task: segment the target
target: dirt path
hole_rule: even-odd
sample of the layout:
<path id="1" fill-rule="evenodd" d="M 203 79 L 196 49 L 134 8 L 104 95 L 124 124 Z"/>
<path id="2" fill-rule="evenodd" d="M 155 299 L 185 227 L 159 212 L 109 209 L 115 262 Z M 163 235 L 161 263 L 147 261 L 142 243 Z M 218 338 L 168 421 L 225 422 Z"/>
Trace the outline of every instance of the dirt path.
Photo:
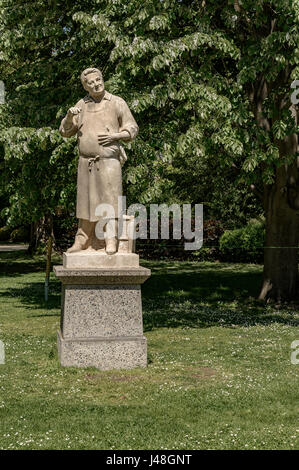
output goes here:
<path id="1" fill-rule="evenodd" d="M 24 251 L 28 249 L 28 244 L 1 244 L 0 242 L 0 252 L 17 251 Z"/>

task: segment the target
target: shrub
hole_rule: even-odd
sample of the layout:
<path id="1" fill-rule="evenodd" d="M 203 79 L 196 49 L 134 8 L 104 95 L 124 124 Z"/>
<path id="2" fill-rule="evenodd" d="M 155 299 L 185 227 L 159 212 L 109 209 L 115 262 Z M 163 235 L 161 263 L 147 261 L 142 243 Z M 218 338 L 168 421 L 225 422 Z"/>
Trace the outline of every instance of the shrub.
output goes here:
<path id="1" fill-rule="evenodd" d="M 6 226 L 0 228 L 0 241 L 8 241 L 10 238 L 11 233 L 12 229 Z"/>
<path id="2" fill-rule="evenodd" d="M 29 231 L 27 227 L 20 227 L 13 230 L 10 236 L 10 241 L 13 242 L 24 242 L 29 240 L 30 236 Z"/>
<path id="3" fill-rule="evenodd" d="M 265 241 L 265 230 L 263 222 L 256 220 L 252 220 L 249 224 L 242 228 L 229 231 L 227 231 L 220 237 L 220 254 L 223 261 L 234 262 L 242 262 L 261 263 L 263 260 L 263 249 Z"/>
<path id="4" fill-rule="evenodd" d="M 202 261 L 214 261 L 219 260 L 220 255 L 219 248 L 219 242 L 221 235 L 225 232 L 221 221 L 210 219 L 204 222 L 203 227 L 203 245 L 201 249 L 197 251 L 190 252 L 190 258 L 195 260 Z"/>

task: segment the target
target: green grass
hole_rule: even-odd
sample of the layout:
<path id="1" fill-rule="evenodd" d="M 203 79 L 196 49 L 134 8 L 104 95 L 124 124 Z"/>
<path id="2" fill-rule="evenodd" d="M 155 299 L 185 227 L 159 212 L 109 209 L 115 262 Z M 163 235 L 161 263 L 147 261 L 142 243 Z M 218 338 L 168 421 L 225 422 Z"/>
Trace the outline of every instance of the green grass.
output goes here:
<path id="1" fill-rule="evenodd" d="M 0 253 L 0 339 L 5 343 L 6 365 L 0 365 L 0 449 L 298 449 L 299 423 L 299 390 L 298 385 L 299 367 L 290 363 L 291 342 L 299 338 L 299 319 L 297 306 L 276 309 L 253 300 L 261 281 L 261 266 L 187 262 L 147 262 L 141 263 L 152 269 L 152 277 L 143 287 L 144 330 L 148 341 L 149 364 L 147 369 L 101 372 L 94 369 L 61 368 L 57 360 L 56 341 L 60 310 L 60 282 L 51 274 L 50 295 L 48 305 L 43 300 L 44 262 L 42 258 L 31 258 L 23 253 Z"/>

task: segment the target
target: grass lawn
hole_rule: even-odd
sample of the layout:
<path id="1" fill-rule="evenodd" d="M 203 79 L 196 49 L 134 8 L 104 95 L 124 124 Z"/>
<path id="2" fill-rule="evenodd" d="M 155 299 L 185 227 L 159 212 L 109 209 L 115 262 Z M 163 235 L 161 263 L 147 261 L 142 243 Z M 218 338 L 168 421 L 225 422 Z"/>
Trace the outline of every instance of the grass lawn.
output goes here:
<path id="1" fill-rule="evenodd" d="M 22 252 L 0 253 L 0 339 L 5 343 L 6 363 L 0 366 L 0 449 L 299 449 L 299 365 L 291 365 L 291 341 L 299 339 L 299 324 L 298 307 L 276 309 L 259 303 L 253 298 L 261 281 L 261 266 L 187 262 L 147 262 L 141 263 L 152 269 L 152 277 L 143 287 L 144 330 L 148 341 L 149 364 L 147 369 L 102 372 L 95 369 L 60 368 L 56 348 L 56 333 L 59 324 L 60 306 L 60 283 L 52 273 L 48 305 L 43 300 L 44 261 L 41 257 L 31 258 Z"/>

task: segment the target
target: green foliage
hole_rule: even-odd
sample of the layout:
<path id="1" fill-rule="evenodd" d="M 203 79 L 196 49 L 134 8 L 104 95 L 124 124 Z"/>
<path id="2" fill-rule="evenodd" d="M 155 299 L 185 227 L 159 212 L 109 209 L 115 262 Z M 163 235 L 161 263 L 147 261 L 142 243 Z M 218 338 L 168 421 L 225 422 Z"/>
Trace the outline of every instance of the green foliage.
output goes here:
<path id="1" fill-rule="evenodd" d="M 46 213 L 55 213 L 56 208 L 60 205 L 70 209 L 74 209 L 75 193 L 74 181 L 76 177 L 76 153 L 73 141 L 63 140 L 57 131 L 50 128 L 35 129 L 31 128 L 10 128 L 1 132 L 0 143 L 4 146 L 5 154 L 3 165 L 3 176 L 6 183 L 4 188 L 9 196 L 8 224 L 16 226 L 38 220 Z M 8 211 L 4 209 L 3 216 Z"/>
<path id="2" fill-rule="evenodd" d="M 253 221 L 243 228 L 227 231 L 220 237 L 220 251 L 223 260 L 233 262 L 233 261 L 246 262 L 261 263 L 263 259 L 263 250 L 265 242 L 265 229 L 264 224 L 259 221 Z"/>
<path id="3" fill-rule="evenodd" d="M 35 220 L 46 212 L 54 213 L 60 206 L 72 211 L 75 203 L 76 167 L 75 141 L 66 143 L 57 133 L 59 122 L 66 110 L 80 98 L 83 92 L 79 79 L 82 68 L 92 65 L 103 68 L 107 89 L 111 92 L 124 97 L 133 111 L 140 126 L 139 138 L 127 146 L 129 159 L 124 169 L 124 191 L 128 197 L 128 203 L 173 202 L 207 203 L 208 217 L 223 218 L 233 227 L 243 223 L 261 211 L 255 199 L 246 195 L 250 182 L 257 186 L 274 182 L 277 166 L 295 161 L 295 155 L 280 155 L 278 141 L 296 130 L 288 106 L 280 107 L 281 102 L 289 102 L 291 80 L 298 77 L 298 2 L 289 0 L 255 0 L 199 2 L 192 0 L 149 0 L 142 3 L 138 0 L 64 1 L 58 0 L 52 3 L 45 0 L 24 3 L 19 0 L 0 0 L 0 77 L 6 84 L 7 104 L 0 107 L 1 140 L 4 146 L 0 153 L 0 163 L 4 176 L 0 193 L 8 192 L 11 201 L 3 214 L 11 220 Z M 261 126 L 257 119 L 254 97 L 263 80 L 270 90 L 262 105 L 262 119 L 268 124 Z"/>
<path id="4" fill-rule="evenodd" d="M 295 132 L 295 125 L 288 106 L 281 107 L 281 102 L 290 103 L 290 84 L 296 74 L 298 58 L 297 45 L 299 40 L 297 2 L 276 0 L 259 2 L 258 7 L 255 1 L 229 2 L 161 1 L 153 0 L 142 3 L 136 0 L 124 3 L 120 0 L 107 0 L 89 13 L 79 12 L 72 17 L 79 23 L 83 35 L 104 38 L 112 45 L 109 60 L 114 66 L 116 71 L 108 80 L 111 91 L 127 97 L 141 125 L 140 137 L 131 147 L 134 164 L 127 168 L 126 177 L 129 197 L 136 196 L 140 202 L 167 200 L 185 202 L 210 202 L 215 193 L 220 194 L 227 182 L 237 210 L 233 209 L 228 198 L 228 204 L 223 204 L 223 216 L 227 218 L 226 208 L 237 216 L 247 207 L 243 205 L 245 190 L 253 182 L 257 187 L 274 182 L 276 169 L 283 163 L 295 162 L 295 155 L 280 155 L 278 140 Z M 258 120 L 257 91 L 266 83 L 269 91 L 262 105 L 263 126 Z M 202 172 L 214 169 L 216 164 L 219 168 L 218 177 L 212 172 L 212 191 L 199 190 L 201 184 L 207 189 L 208 175 Z M 219 218 L 219 214 L 209 213 L 210 216 Z"/>
<path id="5" fill-rule="evenodd" d="M 196 179 L 196 168 L 205 156 L 219 156 L 222 164 L 230 166 L 233 162 L 241 174 L 243 181 L 251 182 L 259 179 L 269 182 L 273 180 L 275 166 L 281 165 L 276 139 L 280 139 L 294 131 L 294 122 L 288 109 L 278 116 L 278 95 L 290 96 L 291 75 L 295 76 L 297 60 L 298 28 L 298 16 L 296 12 L 296 2 L 278 0 L 255 2 L 251 0 L 239 2 L 224 2 L 166 1 L 151 0 L 142 4 L 137 0 L 125 3 L 120 0 L 108 0 L 103 2 L 89 14 L 78 13 L 72 18 L 80 23 L 81 31 L 87 35 L 92 32 L 95 37 L 104 37 L 113 45 L 109 60 L 114 64 L 116 72 L 108 82 L 112 90 L 131 99 L 131 106 L 140 117 L 142 125 L 142 139 L 154 150 L 152 166 L 156 163 L 156 168 L 169 180 L 175 171 L 176 189 L 171 184 L 169 190 L 173 193 L 181 187 L 178 175 L 185 169 Z M 273 131 L 269 132 L 258 125 L 250 99 L 249 88 L 256 89 L 263 75 L 271 90 L 263 107 L 264 118 L 274 122 Z M 286 64 L 290 65 L 290 73 L 283 79 Z M 271 19 L 275 24 L 271 31 Z M 143 160 L 148 152 L 142 152 Z"/>
<path id="6" fill-rule="evenodd" d="M 64 140 L 58 132 L 59 122 L 69 107 L 75 103 L 84 93 L 80 81 L 80 71 L 88 66 L 94 61 L 100 67 L 105 67 L 109 53 L 109 44 L 93 44 L 88 46 L 71 17 L 78 7 L 89 12 L 95 2 L 83 0 L 79 2 L 38 0 L 34 2 L 27 2 L 6 0 L 0 2 L 0 79 L 4 81 L 6 92 L 6 104 L 0 107 L 0 169 L 1 173 L 0 194 L 9 198 L 1 215 L 11 225 L 18 225 L 40 220 L 45 214 L 55 214 L 61 205 L 68 211 L 74 211 L 76 199 L 77 152 L 74 139 Z M 102 51 L 99 55 L 98 48 Z"/>

